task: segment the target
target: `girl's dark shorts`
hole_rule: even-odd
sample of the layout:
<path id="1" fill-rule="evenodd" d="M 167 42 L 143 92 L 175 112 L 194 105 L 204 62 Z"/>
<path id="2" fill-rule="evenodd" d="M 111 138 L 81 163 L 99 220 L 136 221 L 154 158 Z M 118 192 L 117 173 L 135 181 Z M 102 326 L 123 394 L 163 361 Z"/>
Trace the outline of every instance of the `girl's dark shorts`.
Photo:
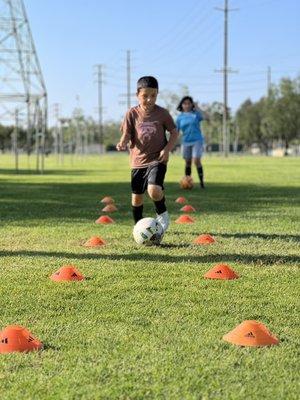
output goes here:
<path id="1" fill-rule="evenodd" d="M 147 189 L 148 184 L 151 184 L 161 186 L 162 190 L 164 188 L 163 184 L 167 168 L 166 164 L 160 163 L 158 164 L 152 165 L 148 167 L 132 169 L 131 172 L 131 183 L 132 193 L 137 194 L 143 194 Z"/>

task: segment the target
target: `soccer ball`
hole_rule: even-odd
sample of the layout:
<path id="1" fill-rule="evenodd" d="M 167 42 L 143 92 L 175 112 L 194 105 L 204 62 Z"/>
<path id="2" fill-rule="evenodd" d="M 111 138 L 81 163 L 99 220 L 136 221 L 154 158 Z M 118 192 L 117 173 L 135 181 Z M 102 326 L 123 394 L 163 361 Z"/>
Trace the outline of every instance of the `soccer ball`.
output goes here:
<path id="1" fill-rule="evenodd" d="M 144 218 L 139 221 L 135 224 L 133 231 L 133 236 L 136 243 L 140 245 L 150 245 L 152 244 L 157 245 L 161 242 L 163 235 L 163 230 L 162 226 L 156 219 L 152 218 Z"/>
<path id="2" fill-rule="evenodd" d="M 180 183 L 180 187 L 183 189 L 190 190 L 192 189 L 194 185 L 193 180 L 191 176 L 185 176 L 181 179 Z"/>

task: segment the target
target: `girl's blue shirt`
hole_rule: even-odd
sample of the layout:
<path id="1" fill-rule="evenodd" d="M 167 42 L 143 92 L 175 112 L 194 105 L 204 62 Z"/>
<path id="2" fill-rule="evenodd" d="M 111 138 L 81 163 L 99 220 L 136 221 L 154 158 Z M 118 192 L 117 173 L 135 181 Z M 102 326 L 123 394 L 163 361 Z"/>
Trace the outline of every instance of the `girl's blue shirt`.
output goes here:
<path id="1" fill-rule="evenodd" d="M 182 132 L 182 143 L 187 145 L 191 145 L 198 141 L 204 142 L 204 138 L 201 131 L 200 123 L 203 119 L 201 112 L 197 111 L 192 111 L 190 112 L 182 112 L 177 118 L 176 122 L 177 130 Z"/>

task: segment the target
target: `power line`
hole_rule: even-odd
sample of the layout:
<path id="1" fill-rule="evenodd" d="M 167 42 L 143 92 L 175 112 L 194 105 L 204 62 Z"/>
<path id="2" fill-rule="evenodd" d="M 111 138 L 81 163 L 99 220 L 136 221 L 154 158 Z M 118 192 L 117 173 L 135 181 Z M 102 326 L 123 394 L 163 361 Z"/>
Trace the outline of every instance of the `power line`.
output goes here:
<path id="1" fill-rule="evenodd" d="M 155 56 L 154 63 L 151 58 L 151 64 L 158 64 L 162 58 L 166 57 L 170 58 L 170 50 L 172 54 L 172 58 L 170 60 L 172 63 L 176 61 L 186 59 L 188 63 L 192 59 L 190 56 L 191 54 L 195 56 L 193 57 L 199 59 L 199 52 L 201 52 L 201 56 L 204 52 L 201 48 L 206 49 L 208 41 L 211 45 L 215 43 L 215 39 L 219 34 L 220 30 L 220 26 L 217 24 L 210 24 L 207 30 L 205 28 L 203 35 L 199 32 L 195 31 L 194 34 L 197 40 L 190 40 L 186 45 L 182 45 L 179 49 L 174 48 L 174 50 L 170 49 L 164 53 L 164 55 L 157 58 Z M 206 51 L 211 49 L 211 46 L 209 46 Z"/>
<path id="2" fill-rule="evenodd" d="M 214 27 L 214 23 L 209 23 L 209 18 L 212 18 L 210 9 L 207 11 L 201 19 L 197 13 L 195 18 L 187 24 L 185 28 L 181 31 L 176 30 L 176 35 L 171 40 L 155 49 L 155 57 L 152 61 L 160 61 L 162 56 L 169 55 L 169 50 L 180 48 L 185 49 L 191 45 L 198 42 L 192 38 L 199 36 L 202 32 L 209 33 L 209 28 Z M 201 28 L 200 31 L 196 28 Z M 176 50 L 176 55 L 178 52 Z"/>
<path id="3" fill-rule="evenodd" d="M 265 93 L 265 83 L 258 87 L 259 86 L 257 86 L 249 88 L 234 89 L 230 90 L 230 93 L 248 93 L 254 91 L 261 91 Z M 204 90 L 196 89 L 196 91 L 206 94 L 216 94 L 220 93 L 220 91 L 213 89 L 215 90 Z"/>
<path id="4" fill-rule="evenodd" d="M 251 9 L 264 6 L 267 5 L 268 5 L 275 2 L 279 2 L 279 0 L 264 0 L 266 1 L 261 1 L 257 4 L 253 4 L 253 2 L 250 3 L 252 4 L 244 4 L 243 2 L 243 9 L 245 9 L 246 7 L 246 9 L 251 7 Z"/>
<path id="5" fill-rule="evenodd" d="M 175 21 L 175 23 L 171 25 L 171 27 L 161 35 L 162 39 L 161 44 L 173 42 L 173 40 L 174 40 L 172 36 L 174 32 L 175 31 L 179 31 L 181 26 L 186 27 L 186 26 L 191 15 L 193 15 L 197 14 L 197 10 L 202 4 L 198 1 L 200 0 L 195 0 L 190 7 L 186 5 L 185 9 L 188 9 L 186 13 L 182 15 L 181 15 L 179 19 Z M 157 41 L 154 43 L 150 43 L 147 47 L 146 45 L 147 51 L 148 53 L 151 48 L 152 47 L 155 51 L 157 47 Z"/>
<path id="6" fill-rule="evenodd" d="M 206 43 L 205 39 L 207 36 L 209 40 L 219 28 L 218 24 L 216 24 L 214 20 L 210 21 L 212 17 L 211 10 L 208 10 L 205 15 L 200 19 L 198 14 L 196 18 L 194 18 L 192 23 L 188 24 L 185 30 L 180 32 L 170 41 L 163 46 L 158 47 L 155 51 L 154 56 L 150 58 L 151 65 L 153 65 L 161 63 L 162 58 L 170 57 L 170 52 L 172 52 L 172 62 L 175 60 L 182 59 L 185 54 L 195 53 L 199 48 L 199 43 L 198 38 L 201 38 L 201 43 Z"/>
<path id="7" fill-rule="evenodd" d="M 199 51 L 201 55 L 201 64 L 205 63 L 204 55 L 206 55 L 213 50 L 217 42 L 217 40 L 216 40 L 219 35 L 220 34 L 219 29 L 215 29 L 213 34 L 211 35 L 210 36 L 210 40 L 206 42 L 204 41 L 202 42 L 206 44 L 206 46 L 202 49 L 202 51 L 200 46 L 198 45 L 195 52 L 194 51 L 194 55 L 189 58 L 186 58 L 186 62 L 183 64 L 184 70 L 181 70 L 181 74 L 180 75 L 181 77 L 185 75 L 186 74 L 186 70 L 188 69 L 190 65 L 193 65 L 194 67 L 198 65 L 197 62 L 199 62 Z M 209 78 L 211 77 L 210 75 Z"/>

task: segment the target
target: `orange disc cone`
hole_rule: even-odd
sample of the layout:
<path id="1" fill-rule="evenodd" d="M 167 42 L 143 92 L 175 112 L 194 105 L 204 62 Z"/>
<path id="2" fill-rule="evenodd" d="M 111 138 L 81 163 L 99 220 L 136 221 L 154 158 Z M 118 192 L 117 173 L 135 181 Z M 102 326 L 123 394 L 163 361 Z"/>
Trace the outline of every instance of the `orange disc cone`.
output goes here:
<path id="1" fill-rule="evenodd" d="M 195 222 L 193 218 L 192 218 L 188 215 L 183 215 L 179 217 L 175 222 L 179 224 L 188 224 L 193 223 Z"/>
<path id="2" fill-rule="evenodd" d="M 190 213 L 191 212 L 195 212 L 196 210 L 193 206 L 189 205 L 187 205 L 183 206 L 180 210 L 181 211 Z"/>
<path id="3" fill-rule="evenodd" d="M 181 204 L 185 204 L 187 201 L 185 197 L 178 197 L 175 201 L 176 203 Z"/>
<path id="4" fill-rule="evenodd" d="M 95 236 L 94 236 L 84 243 L 85 248 L 86 247 L 98 247 L 106 244 L 104 240 L 102 238 Z"/>
<path id="5" fill-rule="evenodd" d="M 100 224 L 109 224 L 114 223 L 114 220 L 108 216 L 106 215 L 102 216 L 100 216 L 95 222 L 95 223 Z"/>
<path id="6" fill-rule="evenodd" d="M 38 339 L 34 338 L 30 332 L 25 328 L 21 326 L 14 325 L 10 325 L 0 332 L 0 353 L 23 352 L 27 352 L 42 349 L 43 345 Z"/>
<path id="7" fill-rule="evenodd" d="M 242 346 L 265 346 L 278 344 L 279 340 L 275 336 L 270 333 L 265 325 L 257 321 L 253 320 L 246 320 L 239 325 L 234 329 L 227 334 L 223 336 L 223 340 L 224 340 L 230 343 Z"/>
<path id="8" fill-rule="evenodd" d="M 215 243 L 216 241 L 213 236 L 212 236 L 208 234 L 203 234 L 199 236 L 194 240 L 195 245 L 196 244 L 201 245 L 205 245 Z"/>
<path id="9" fill-rule="evenodd" d="M 104 196 L 106 197 L 102 198 L 101 203 L 107 204 L 111 204 L 114 203 L 114 199 L 113 198 L 109 196 Z"/>
<path id="10" fill-rule="evenodd" d="M 117 207 L 113 204 L 109 204 L 105 206 L 102 210 L 104 212 L 111 213 L 117 211 Z"/>
<path id="11" fill-rule="evenodd" d="M 217 264 L 217 265 L 207 272 L 204 276 L 205 278 L 212 279 L 218 279 L 227 280 L 236 279 L 240 277 L 226 264 Z"/>
<path id="12" fill-rule="evenodd" d="M 60 268 L 60 269 L 50 276 L 50 279 L 57 282 L 60 281 L 80 281 L 84 279 L 84 276 L 72 265 L 68 265 Z"/>

